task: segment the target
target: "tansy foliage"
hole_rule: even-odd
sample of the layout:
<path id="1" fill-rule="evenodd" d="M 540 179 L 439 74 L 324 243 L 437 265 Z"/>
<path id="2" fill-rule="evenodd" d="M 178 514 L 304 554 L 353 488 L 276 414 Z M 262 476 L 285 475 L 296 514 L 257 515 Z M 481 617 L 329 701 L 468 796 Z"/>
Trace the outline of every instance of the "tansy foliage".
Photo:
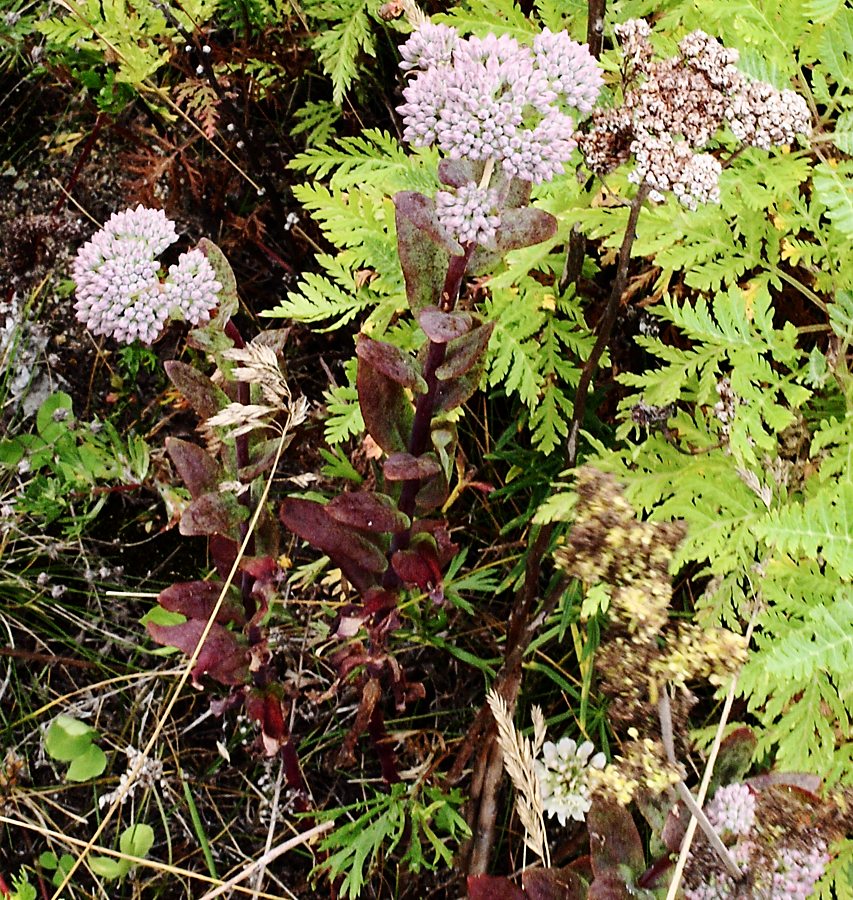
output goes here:
<path id="1" fill-rule="evenodd" d="M 314 178 L 328 178 L 328 186 L 315 179 L 293 190 L 339 252 L 316 258 L 324 272 L 307 274 L 281 304 L 263 314 L 337 328 L 360 318 L 362 331 L 412 349 L 421 343 L 420 332 L 405 328 L 389 331 L 389 325 L 407 305 L 397 249 L 391 196 L 399 190 L 437 191 L 437 156 L 433 148 L 407 149 L 384 131 L 368 130 L 356 137 L 337 140 L 334 144 L 310 148 L 290 164 Z M 529 410 L 533 443 L 545 453 L 553 451 L 566 433 L 572 409 L 573 388 L 580 374 L 576 360 L 587 356 L 593 340 L 583 318 L 579 301 L 570 294 L 558 298 L 553 285 L 564 264 L 560 246 L 565 243 L 579 203 L 585 202 L 575 178 L 569 173 L 534 191 L 535 204 L 558 218 L 558 232 L 552 239 L 511 253 L 488 280 L 489 293 L 478 309 L 486 322 L 495 322 L 486 369 L 486 383 L 516 395 Z M 339 389 L 334 394 L 336 420 L 341 422 L 341 401 L 355 402 L 355 395 Z M 338 441 L 352 431 L 329 427 L 326 437 Z M 348 420 L 356 424 L 355 413 Z"/>

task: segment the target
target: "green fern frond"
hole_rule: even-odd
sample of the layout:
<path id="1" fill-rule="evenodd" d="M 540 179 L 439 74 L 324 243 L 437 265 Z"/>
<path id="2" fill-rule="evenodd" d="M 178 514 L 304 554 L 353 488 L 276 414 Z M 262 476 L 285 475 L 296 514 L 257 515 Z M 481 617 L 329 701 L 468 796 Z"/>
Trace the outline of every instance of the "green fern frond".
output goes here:
<path id="1" fill-rule="evenodd" d="M 810 453 L 811 457 L 820 460 L 819 478 L 823 481 L 831 481 L 838 478 L 850 479 L 853 468 L 853 412 L 849 412 L 841 420 L 833 417 L 823 421 L 814 433 Z"/>
<path id="2" fill-rule="evenodd" d="M 539 347 L 535 337 L 540 331 L 544 323 L 544 312 L 532 303 L 525 302 L 524 292 L 517 289 L 500 291 L 496 290 L 485 306 L 488 319 L 496 323 L 490 344 L 490 354 L 488 362 L 488 384 L 492 386 L 501 385 L 511 393 L 516 393 L 528 407 L 533 407 L 538 398 L 542 377 L 537 366 Z"/>
<path id="3" fill-rule="evenodd" d="M 531 39 L 539 30 L 535 22 L 526 16 L 514 0 L 467 0 L 462 4 L 446 13 L 433 17 L 434 21 L 454 26 L 464 35 L 473 34 L 481 36 L 491 32 L 498 35 L 505 34 L 511 35 L 523 43 L 529 43 Z"/>
<path id="4" fill-rule="evenodd" d="M 297 284 L 298 291 L 289 292 L 286 299 L 270 310 L 262 311 L 259 315 L 269 318 L 284 318 L 296 321 L 317 323 L 331 321 L 327 330 L 339 328 L 354 318 L 358 313 L 369 305 L 369 300 L 363 296 L 358 297 L 353 284 L 344 287 L 319 274 L 307 272 Z"/>
<path id="5" fill-rule="evenodd" d="M 827 163 L 822 163 L 815 167 L 813 179 L 814 190 L 817 196 L 826 207 L 828 216 L 835 227 L 848 238 L 853 237 L 853 162 L 847 161 L 832 166 Z"/>
<path id="6" fill-rule="evenodd" d="M 782 680 L 793 679 L 799 681 L 809 680 L 818 672 L 823 671 L 828 673 L 841 684 L 848 683 L 853 675 L 853 601 L 846 594 L 843 587 L 830 605 L 820 605 L 813 608 L 800 626 L 791 629 L 762 655 L 762 663 L 770 675 Z"/>
<path id="7" fill-rule="evenodd" d="M 815 559 L 821 558 L 844 579 L 853 578 L 853 481 L 838 484 L 834 489 L 828 486 L 803 504 L 792 503 L 779 510 L 774 510 L 765 521 L 756 525 L 756 533 L 780 551 L 796 557 L 802 555 Z"/>
<path id="8" fill-rule="evenodd" d="M 343 191 L 358 186 L 370 185 L 382 189 L 387 195 L 403 190 L 418 190 L 432 193 L 439 187 L 436 173 L 438 161 L 437 151 L 433 148 L 422 148 L 411 154 L 391 135 L 378 129 L 369 129 L 357 136 L 336 139 L 334 143 L 312 148 L 297 156 L 289 163 L 289 167 L 307 173 L 318 179 L 329 179 L 330 188 Z"/>
<path id="9" fill-rule="evenodd" d="M 586 38 L 586 21 L 588 13 L 587 4 L 581 0 L 536 0 L 535 6 L 537 15 L 543 25 L 553 32 L 568 30 L 575 39 L 585 42 Z"/>
<path id="10" fill-rule="evenodd" d="M 328 390 L 324 395 L 327 413 L 324 434 L 326 441 L 331 445 L 339 444 L 352 437 L 356 437 L 364 433 L 364 423 L 358 401 L 357 389 L 349 384 Z"/>
<path id="11" fill-rule="evenodd" d="M 368 13 L 369 0 L 335 0 L 337 1 L 306 4 L 305 10 L 311 18 L 318 19 L 324 23 L 311 43 L 325 72 L 331 79 L 333 87 L 333 101 L 340 106 L 358 73 L 358 58 L 362 54 L 375 58 L 375 42 Z"/>
<path id="12" fill-rule="evenodd" d="M 329 101 L 322 101 L 316 102 L 308 101 L 299 109 L 295 111 L 294 116 L 298 123 L 291 130 L 291 136 L 305 134 L 305 144 L 309 147 L 327 144 L 331 138 L 334 129 L 341 116 L 341 110 L 339 106 Z"/>

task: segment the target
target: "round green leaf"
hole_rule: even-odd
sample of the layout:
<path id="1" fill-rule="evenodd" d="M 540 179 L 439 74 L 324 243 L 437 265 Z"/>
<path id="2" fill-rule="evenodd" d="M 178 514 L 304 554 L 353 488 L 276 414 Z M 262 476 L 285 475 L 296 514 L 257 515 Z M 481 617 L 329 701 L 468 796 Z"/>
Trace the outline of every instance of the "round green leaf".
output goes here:
<path id="1" fill-rule="evenodd" d="M 99 856 L 91 856 L 88 862 L 89 867 L 94 874 L 106 880 L 114 880 L 122 877 L 127 873 L 127 868 L 119 860 L 107 857 Z"/>
<path id="2" fill-rule="evenodd" d="M 83 754 L 77 756 L 70 764 L 67 774 L 68 780 L 78 782 L 87 781 L 100 775 L 106 767 L 106 757 L 103 751 L 93 743 Z"/>
<path id="3" fill-rule="evenodd" d="M 127 855 L 141 858 L 147 856 L 154 842 L 154 831 L 149 825 L 143 823 L 130 826 L 121 834 L 119 842 L 121 851 Z"/>
<path id="4" fill-rule="evenodd" d="M 45 736 L 45 751 L 54 759 L 61 761 L 70 761 L 85 753 L 91 745 L 96 733 L 92 728 L 83 722 L 66 715 L 58 715 L 51 724 Z"/>

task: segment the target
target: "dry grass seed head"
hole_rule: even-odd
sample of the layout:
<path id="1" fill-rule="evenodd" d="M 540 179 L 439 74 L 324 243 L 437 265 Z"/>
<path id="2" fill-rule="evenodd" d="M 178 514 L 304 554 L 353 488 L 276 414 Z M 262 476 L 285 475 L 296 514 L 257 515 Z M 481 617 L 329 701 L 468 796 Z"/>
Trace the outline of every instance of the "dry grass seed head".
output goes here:
<path id="1" fill-rule="evenodd" d="M 525 831 L 525 843 L 542 861 L 545 866 L 550 866 L 550 861 L 544 823 L 544 813 L 539 783 L 534 764 L 534 757 L 544 741 L 545 733 L 544 715 L 539 707 L 534 707 L 534 741 L 525 738 L 515 729 L 511 715 L 504 699 L 492 689 L 487 695 L 487 700 L 498 728 L 497 740 L 503 755 L 504 767 L 511 780 L 516 791 L 515 807 Z"/>

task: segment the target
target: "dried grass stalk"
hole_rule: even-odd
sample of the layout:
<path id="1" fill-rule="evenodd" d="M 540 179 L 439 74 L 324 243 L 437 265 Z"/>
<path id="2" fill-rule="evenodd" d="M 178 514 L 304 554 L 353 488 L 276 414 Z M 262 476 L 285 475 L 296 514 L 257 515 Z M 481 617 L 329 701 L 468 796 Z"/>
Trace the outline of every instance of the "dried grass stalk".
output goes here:
<path id="1" fill-rule="evenodd" d="M 487 700 L 498 727 L 498 743 L 503 755 L 503 765 L 516 791 L 515 808 L 525 832 L 524 838 L 526 846 L 539 857 L 545 867 L 550 867 L 550 857 L 547 843 L 540 787 L 533 760 L 541 748 L 545 737 L 545 719 L 540 707 L 533 707 L 534 738 L 532 742 L 520 734 L 515 728 L 506 703 L 502 697 L 493 690 L 487 694 Z"/>

